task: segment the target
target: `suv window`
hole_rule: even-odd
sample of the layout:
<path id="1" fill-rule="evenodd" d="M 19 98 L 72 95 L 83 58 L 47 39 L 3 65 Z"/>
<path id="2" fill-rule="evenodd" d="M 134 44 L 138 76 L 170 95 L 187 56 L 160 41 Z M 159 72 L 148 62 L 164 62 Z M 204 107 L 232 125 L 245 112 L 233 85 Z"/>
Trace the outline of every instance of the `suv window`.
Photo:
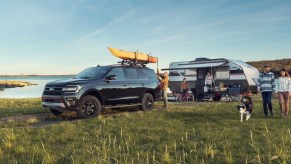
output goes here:
<path id="1" fill-rule="evenodd" d="M 140 77 L 138 78 L 143 79 L 156 79 L 157 78 L 156 75 L 153 70 L 147 69 L 139 69 L 140 75 Z"/>
<path id="2" fill-rule="evenodd" d="M 111 71 L 108 75 L 116 75 L 117 76 L 117 80 L 124 80 L 124 72 L 122 68 L 115 68 L 112 70 Z"/>
<path id="3" fill-rule="evenodd" d="M 138 79 L 138 73 L 136 69 L 134 68 L 127 68 L 126 71 L 127 79 Z"/>
<path id="4" fill-rule="evenodd" d="M 105 66 L 103 67 L 91 67 L 84 70 L 74 77 L 74 78 L 79 79 L 98 79 L 103 78 L 110 68 L 111 67 L 107 67 Z"/>

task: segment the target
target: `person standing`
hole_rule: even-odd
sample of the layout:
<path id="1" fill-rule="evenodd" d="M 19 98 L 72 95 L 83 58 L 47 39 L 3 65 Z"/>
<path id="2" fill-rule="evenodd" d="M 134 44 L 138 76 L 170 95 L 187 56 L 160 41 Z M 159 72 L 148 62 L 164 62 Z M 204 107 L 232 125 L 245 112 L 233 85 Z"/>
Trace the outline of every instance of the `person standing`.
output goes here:
<path id="1" fill-rule="evenodd" d="M 205 83 L 204 90 L 205 93 L 211 94 L 212 88 L 213 90 L 213 85 L 214 81 L 213 76 L 210 72 L 207 72 L 205 79 Z"/>
<path id="2" fill-rule="evenodd" d="M 158 74 L 161 85 L 162 92 L 162 96 L 164 104 L 164 107 L 162 108 L 167 108 L 168 106 L 168 99 L 167 92 L 169 80 L 168 72 L 165 72 L 162 74 L 159 73 L 159 70 L 157 70 L 157 74 Z"/>
<path id="3" fill-rule="evenodd" d="M 181 89 L 182 97 L 187 93 L 189 89 L 190 89 L 188 84 L 186 80 L 186 78 L 184 78 L 181 84 Z"/>
<path id="4" fill-rule="evenodd" d="M 290 76 L 287 70 L 286 69 L 282 69 L 280 72 L 280 75 L 276 82 L 276 87 L 275 89 L 276 97 L 280 98 L 279 99 L 279 103 L 280 107 L 281 117 L 287 118 L 288 117 L 289 107 L 289 98 L 291 95 L 291 81 Z"/>
<path id="5" fill-rule="evenodd" d="M 275 112 L 274 114 L 271 98 L 272 100 L 272 92 L 275 91 L 275 80 L 274 75 L 271 71 L 270 73 L 271 67 L 271 66 L 267 64 L 265 64 L 263 73 L 260 73 L 259 76 L 257 86 L 258 92 L 261 93 L 263 101 L 263 105 L 264 113 L 265 117 L 268 117 L 268 107 L 272 117 L 276 116 L 275 115 Z"/>
<path id="6" fill-rule="evenodd" d="M 207 72 L 207 74 L 205 78 L 205 85 L 209 87 L 210 88 L 212 88 L 213 81 L 213 77 L 211 73 L 209 72 Z"/>

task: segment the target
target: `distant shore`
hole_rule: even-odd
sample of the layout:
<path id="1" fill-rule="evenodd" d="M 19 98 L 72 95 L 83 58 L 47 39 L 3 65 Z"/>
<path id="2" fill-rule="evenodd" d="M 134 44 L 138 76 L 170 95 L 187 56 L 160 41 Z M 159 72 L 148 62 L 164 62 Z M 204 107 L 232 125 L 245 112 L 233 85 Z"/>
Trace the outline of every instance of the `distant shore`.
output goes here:
<path id="1" fill-rule="evenodd" d="M 0 75 L 0 77 L 63 77 L 72 76 L 76 76 L 72 74 L 73 75 Z"/>
<path id="2" fill-rule="evenodd" d="M 38 85 L 37 84 L 29 83 L 31 82 L 22 81 L 18 81 L 4 80 L 0 80 L 0 87 L 1 89 L 10 88 L 22 87 L 34 85 Z"/>

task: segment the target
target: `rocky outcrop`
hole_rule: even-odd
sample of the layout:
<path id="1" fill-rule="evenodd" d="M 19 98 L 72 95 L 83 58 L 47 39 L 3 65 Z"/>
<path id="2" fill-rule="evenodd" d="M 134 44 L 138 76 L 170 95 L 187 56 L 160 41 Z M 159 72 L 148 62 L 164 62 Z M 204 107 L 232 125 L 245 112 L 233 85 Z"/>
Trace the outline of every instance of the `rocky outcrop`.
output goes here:
<path id="1" fill-rule="evenodd" d="M 29 82 L 21 81 L 16 81 L 4 80 L 0 80 L 0 88 L 9 88 L 22 87 L 34 85 L 37 85 Z"/>

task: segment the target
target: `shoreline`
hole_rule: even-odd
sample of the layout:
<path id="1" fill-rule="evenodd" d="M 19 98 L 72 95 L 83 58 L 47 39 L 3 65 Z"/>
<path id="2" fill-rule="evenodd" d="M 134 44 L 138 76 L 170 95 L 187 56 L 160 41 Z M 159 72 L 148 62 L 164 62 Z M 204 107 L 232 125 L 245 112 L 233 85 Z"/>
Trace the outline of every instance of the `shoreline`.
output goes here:
<path id="1" fill-rule="evenodd" d="M 36 84 L 24 81 L 20 81 L 8 80 L 0 80 L 0 90 L 6 89 L 8 88 L 12 88 L 23 87 L 27 86 L 38 85 Z"/>
<path id="2" fill-rule="evenodd" d="M 69 74 L 67 75 L 0 75 L 0 77 L 62 77 L 71 76 L 75 76 L 75 74 Z"/>

